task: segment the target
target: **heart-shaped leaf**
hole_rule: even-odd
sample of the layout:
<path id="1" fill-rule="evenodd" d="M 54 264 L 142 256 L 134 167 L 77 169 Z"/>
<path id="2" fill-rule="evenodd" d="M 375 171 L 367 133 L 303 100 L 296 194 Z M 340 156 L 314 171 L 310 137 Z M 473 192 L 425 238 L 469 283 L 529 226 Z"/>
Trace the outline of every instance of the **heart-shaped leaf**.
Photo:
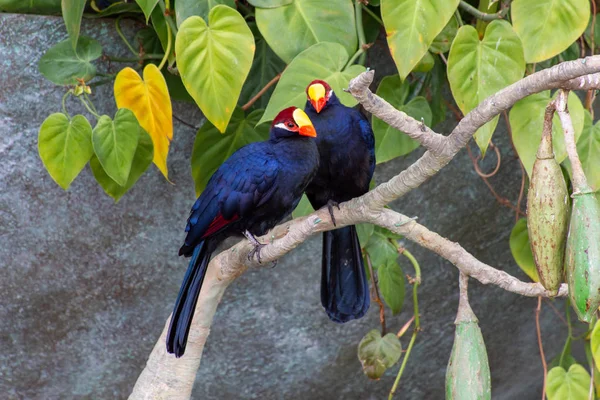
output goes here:
<path id="1" fill-rule="evenodd" d="M 457 8 L 460 0 L 381 0 L 381 13 L 387 35 L 388 45 L 401 79 L 404 80 L 425 54 L 437 35 L 441 32 L 453 15 Z"/>
<path id="2" fill-rule="evenodd" d="M 320 0 L 294 0 L 291 4 L 275 8 L 259 8 L 255 9 L 257 26 L 269 45 L 279 57 L 288 64 L 300 53 L 316 43 L 325 42 L 338 43 L 343 46 L 348 54 L 352 54 L 356 51 L 357 43 L 354 9 L 351 0 L 328 0 L 326 5 Z"/>
<path id="3" fill-rule="evenodd" d="M 535 282 L 539 282 L 539 280 L 530 245 L 528 233 L 527 222 L 526 218 L 520 218 L 511 231 L 509 242 L 511 252 L 517 264 L 521 269 L 524 272 Z"/>
<path id="4" fill-rule="evenodd" d="M 130 190 L 152 162 L 153 158 L 153 148 L 152 139 L 144 129 L 139 129 L 139 139 L 132 162 L 130 173 L 124 186 L 120 185 L 108 176 L 104 170 L 98 158 L 94 155 L 90 161 L 90 166 L 94 176 L 105 192 L 117 202 L 126 192 Z"/>
<path id="5" fill-rule="evenodd" d="M 516 103 L 512 108 L 509 114 L 509 119 L 512 131 L 512 135 L 514 144 L 520 159 L 529 176 L 531 176 L 533 166 L 541 139 L 542 134 L 545 109 L 551 99 L 549 91 L 544 91 L 527 97 Z M 571 115 L 576 140 L 578 140 L 582 132 L 584 123 L 584 117 L 583 106 L 580 100 L 574 93 L 570 93 L 568 99 L 568 108 Z M 567 157 L 565 146 L 563 131 L 558 116 L 555 115 L 553 121 L 553 144 L 554 152 L 557 162 L 561 162 Z"/>
<path id="6" fill-rule="evenodd" d="M 588 372 L 579 364 L 572 364 L 567 372 L 563 367 L 554 367 L 548 372 L 547 381 L 547 392 L 548 400 L 580 400 L 588 398 L 591 377 Z"/>
<path id="7" fill-rule="evenodd" d="M 365 335 L 358 345 L 358 357 L 362 365 L 364 373 L 371 379 L 380 379 L 386 369 L 392 367 L 400 358 L 402 354 L 402 349 L 401 344 L 397 336 L 392 333 L 388 333 L 383 338 L 378 330 L 374 329 Z"/>
<path id="8" fill-rule="evenodd" d="M 348 106 L 354 106 L 357 102 L 351 95 L 343 91 L 348 85 L 349 81 L 365 70 L 364 66 L 354 65 L 344 68 L 348 60 L 348 54 L 341 44 L 324 42 L 316 44 L 299 54 L 288 66 L 283 73 L 270 100 L 266 110 L 259 123 L 273 119 L 280 110 L 292 106 L 304 108 L 307 98 L 305 90 L 308 84 L 315 79 L 325 80 L 332 88 L 342 103 Z"/>
<path id="9" fill-rule="evenodd" d="M 235 9 L 235 0 L 177 0 L 175 7 L 178 28 L 189 16 L 200 16 L 203 20 L 207 20 L 210 10 L 215 6 L 221 4 Z"/>
<path id="10" fill-rule="evenodd" d="M 172 108 L 168 90 L 165 79 L 156 65 L 148 64 L 143 70 L 143 80 L 136 71 L 131 68 L 127 67 L 119 72 L 114 83 L 114 94 L 118 108 L 127 108 L 134 113 L 139 123 L 151 136 L 154 150 L 154 163 L 168 180 L 167 159 L 170 143 L 173 137 Z"/>
<path id="11" fill-rule="evenodd" d="M 373 267 L 377 269 L 391 261 L 394 262 L 398 259 L 398 251 L 390 241 L 385 232 L 380 229 L 375 228 L 364 248 L 368 253 L 372 263 Z"/>
<path id="12" fill-rule="evenodd" d="M 89 160 L 93 153 L 92 140 L 92 129 L 90 124 L 84 116 L 78 114 L 69 120 L 67 116 L 61 113 L 53 113 L 41 125 L 38 137 L 38 149 L 41 160 L 51 176 L 57 184 L 66 190 L 84 167 Z"/>
<path id="13" fill-rule="evenodd" d="M 443 29 L 436 37 L 430 46 L 429 51 L 433 53 L 445 53 L 449 51 L 451 46 L 452 42 L 456 36 L 458 29 L 458 23 L 457 18 L 452 16 L 446 25 Z"/>
<path id="14" fill-rule="evenodd" d="M 391 260 L 379 267 L 377 273 L 381 293 L 386 303 L 391 310 L 393 314 L 397 314 L 402 310 L 405 294 L 405 284 L 402 270 L 395 260 Z"/>
<path id="15" fill-rule="evenodd" d="M 224 134 L 219 133 L 218 129 L 208 121 L 197 132 L 191 158 L 192 162 L 192 175 L 195 182 L 196 194 L 199 196 L 204 189 L 210 178 L 220 165 L 236 150 L 245 145 L 253 142 L 267 140 L 269 136 L 269 129 L 267 125 L 262 125 L 256 126 L 257 122 L 262 114 L 264 110 L 255 110 L 245 117 L 242 108 L 236 108 L 227 129 Z"/>
<path id="16" fill-rule="evenodd" d="M 255 7 L 260 8 L 275 8 L 286 5 L 290 4 L 295 0 L 248 0 L 248 4 L 249 3 Z"/>
<path id="17" fill-rule="evenodd" d="M 584 33 L 590 16 L 590 5 L 588 0 L 569 0 L 565 1 L 545 0 L 516 0 L 511 3 L 511 15 L 514 28 L 522 40 L 526 63 L 535 63 L 548 59 L 560 53 L 566 49 Z"/>
<path id="18" fill-rule="evenodd" d="M 466 25 L 460 28 L 452 44 L 448 59 L 448 78 L 453 96 L 462 112 L 466 114 L 474 108 L 486 98 L 522 78 L 525 71 L 525 64 L 521 42 L 509 23 L 503 20 L 495 20 L 487 26 L 484 38 L 480 41 L 476 29 L 470 25 Z M 498 121 L 498 115 L 478 130 L 475 135 L 475 140 L 484 155 Z"/>
<path id="19" fill-rule="evenodd" d="M 148 23 L 148 21 L 152 13 L 158 2 L 158 0 L 135 0 L 136 2 L 142 10 L 146 18 L 146 23 Z M 178 0 L 177 4 L 177 6 L 179 2 Z"/>
<path id="20" fill-rule="evenodd" d="M 256 45 L 256 49 L 251 69 L 248 78 L 244 84 L 239 101 L 242 106 L 244 104 L 265 87 L 273 78 L 283 71 L 286 65 L 272 50 L 264 39 L 260 34 L 255 24 L 251 23 L 250 27 L 254 34 Z M 264 109 L 267 105 L 275 86 L 271 86 L 254 104 L 255 108 Z"/>
<path id="21" fill-rule="evenodd" d="M 121 186 L 125 186 L 128 179 L 139 138 L 139 131 L 141 128 L 133 112 L 127 109 L 123 108 L 118 110 L 113 121 L 110 117 L 103 115 L 98 119 L 97 125 L 93 128 L 92 139 L 94 151 L 104 170 L 111 179 Z"/>
<path id="22" fill-rule="evenodd" d="M 71 43 L 73 49 L 75 50 L 77 44 L 80 31 L 80 27 L 84 9 L 85 8 L 86 0 L 62 0 L 61 5 L 62 13 L 65 24 Z"/>
<path id="23" fill-rule="evenodd" d="M 419 96 L 406 103 L 406 100 L 409 94 L 410 85 L 406 80 L 403 84 L 398 75 L 386 76 L 381 82 L 377 90 L 377 95 L 384 99 L 397 109 L 404 112 L 417 120 L 423 120 L 427 126 L 431 126 L 432 112 L 426 99 Z M 377 164 L 382 163 L 411 152 L 419 146 L 418 142 L 412 139 L 404 133 L 390 126 L 379 118 L 372 116 L 372 126 L 375 137 L 376 155 Z"/>
<path id="24" fill-rule="evenodd" d="M 194 99 L 206 117 L 220 132 L 224 132 L 234 111 L 244 82 L 250 70 L 255 49 L 253 36 L 243 17 L 235 9 L 222 5 L 217 5 L 209 12 L 209 25 L 201 17 L 193 16 L 186 19 L 179 29 L 176 40 L 177 65 L 184 84 L 187 90 Z"/>
<path id="25" fill-rule="evenodd" d="M 69 40 L 60 42 L 48 50 L 41 58 L 38 65 L 40 73 L 49 80 L 55 84 L 62 85 L 77 84 L 77 78 L 87 81 L 93 78 L 96 73 L 96 67 L 90 62 L 102 56 L 102 46 L 95 40 L 81 35 L 78 40 L 76 50 L 73 49 Z"/>

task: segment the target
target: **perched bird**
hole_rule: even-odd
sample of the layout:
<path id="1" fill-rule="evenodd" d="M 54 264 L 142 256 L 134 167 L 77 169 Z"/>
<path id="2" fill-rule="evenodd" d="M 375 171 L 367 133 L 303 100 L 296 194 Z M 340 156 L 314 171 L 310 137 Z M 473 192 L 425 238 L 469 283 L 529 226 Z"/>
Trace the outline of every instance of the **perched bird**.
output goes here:
<path id="1" fill-rule="evenodd" d="M 316 140 L 320 155 L 320 165 L 317 173 L 305 192 L 313 207 L 317 209 L 327 205 L 334 224 L 335 220 L 333 209 L 337 204 L 365 194 L 368 190 L 375 166 L 374 136 L 368 119 L 357 110 L 343 105 L 328 84 L 321 80 L 315 80 L 309 84 L 306 90 L 308 99 L 305 110 L 319 134 Z M 362 317 L 368 309 L 370 304 L 369 286 L 365 271 L 356 227 L 352 225 L 323 233 L 322 275 L 321 284 L 321 302 L 331 320 L 342 323 Z"/>
<path id="2" fill-rule="evenodd" d="M 253 235 L 262 235 L 291 213 L 298 204 L 305 189 L 314 176 L 318 168 L 319 156 L 315 141 L 316 131 L 305 112 L 295 107 L 290 107 L 280 112 L 272 123 L 269 140 L 249 144 L 234 152 L 213 174 L 204 190 L 193 206 L 186 227 L 187 236 L 178 254 L 191 258 L 173 312 L 167 336 L 167 351 L 179 357 L 184 354 L 190 327 L 194 312 L 211 254 L 223 240 L 229 236 L 243 234 L 256 247 L 248 254 L 249 259 L 255 255 L 260 263 L 260 250 L 265 245 L 258 242 Z"/>

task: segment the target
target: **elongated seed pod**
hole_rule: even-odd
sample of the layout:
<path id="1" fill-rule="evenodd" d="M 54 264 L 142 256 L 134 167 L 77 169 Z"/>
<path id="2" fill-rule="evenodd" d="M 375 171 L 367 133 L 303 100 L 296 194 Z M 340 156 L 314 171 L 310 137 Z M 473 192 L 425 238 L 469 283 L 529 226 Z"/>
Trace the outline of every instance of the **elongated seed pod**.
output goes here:
<path id="1" fill-rule="evenodd" d="M 600 205 L 594 193 L 591 190 L 573 194 L 573 206 L 567 242 L 565 261 L 571 301 L 580 320 L 589 322 L 600 304 Z"/>
<path id="2" fill-rule="evenodd" d="M 469 305 L 465 289 L 459 300 L 459 308 L 455 322 L 456 328 L 454 342 L 446 373 L 446 400 L 486 400 L 491 399 L 491 385 L 490 372 L 486 349 L 477 318 Z"/>
<path id="3" fill-rule="evenodd" d="M 542 285 L 553 294 L 557 294 L 564 275 L 564 254 L 569 222 L 568 218 L 569 194 L 561 169 L 554 156 L 552 145 L 551 125 L 544 133 L 539 147 L 533 169 L 527 199 L 527 222 L 530 244 L 539 278 Z"/>

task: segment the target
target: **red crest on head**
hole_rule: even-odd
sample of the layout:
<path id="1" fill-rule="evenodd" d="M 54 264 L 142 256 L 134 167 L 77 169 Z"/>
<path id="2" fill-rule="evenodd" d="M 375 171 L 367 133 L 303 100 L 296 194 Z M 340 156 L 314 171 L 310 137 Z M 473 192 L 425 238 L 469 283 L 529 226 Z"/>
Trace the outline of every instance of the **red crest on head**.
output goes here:
<path id="1" fill-rule="evenodd" d="M 293 114 L 293 112 L 298 108 L 294 106 L 285 109 L 278 113 L 276 117 L 274 118 L 271 126 L 273 127 L 275 125 L 279 123 L 284 122 L 289 120 L 294 121 Z"/>
<path id="2" fill-rule="evenodd" d="M 313 85 L 314 84 L 321 84 L 325 88 L 325 92 L 328 93 L 332 90 L 328 83 L 322 80 L 316 79 L 317 80 L 313 80 L 308 86 L 307 84 L 306 90 L 307 96 L 309 87 Z"/>

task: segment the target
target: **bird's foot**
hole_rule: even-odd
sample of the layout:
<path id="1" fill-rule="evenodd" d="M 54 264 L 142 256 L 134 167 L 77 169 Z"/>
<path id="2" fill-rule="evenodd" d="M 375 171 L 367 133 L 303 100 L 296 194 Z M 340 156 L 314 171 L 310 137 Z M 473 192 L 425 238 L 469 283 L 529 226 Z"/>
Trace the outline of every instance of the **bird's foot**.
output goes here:
<path id="1" fill-rule="evenodd" d="M 340 210 L 340 206 L 339 205 L 336 201 L 332 200 L 328 200 L 327 205 L 328 210 L 330 214 L 333 225 L 336 226 L 336 220 L 334 215 L 333 208 L 336 207 Z"/>
<path id="2" fill-rule="evenodd" d="M 248 260 L 252 260 L 252 258 L 256 255 L 257 261 L 258 259 L 259 264 L 262 263 L 261 257 L 260 253 L 263 247 L 267 246 L 266 244 L 260 243 L 247 229 L 243 234 L 254 247 L 248 254 Z"/>

